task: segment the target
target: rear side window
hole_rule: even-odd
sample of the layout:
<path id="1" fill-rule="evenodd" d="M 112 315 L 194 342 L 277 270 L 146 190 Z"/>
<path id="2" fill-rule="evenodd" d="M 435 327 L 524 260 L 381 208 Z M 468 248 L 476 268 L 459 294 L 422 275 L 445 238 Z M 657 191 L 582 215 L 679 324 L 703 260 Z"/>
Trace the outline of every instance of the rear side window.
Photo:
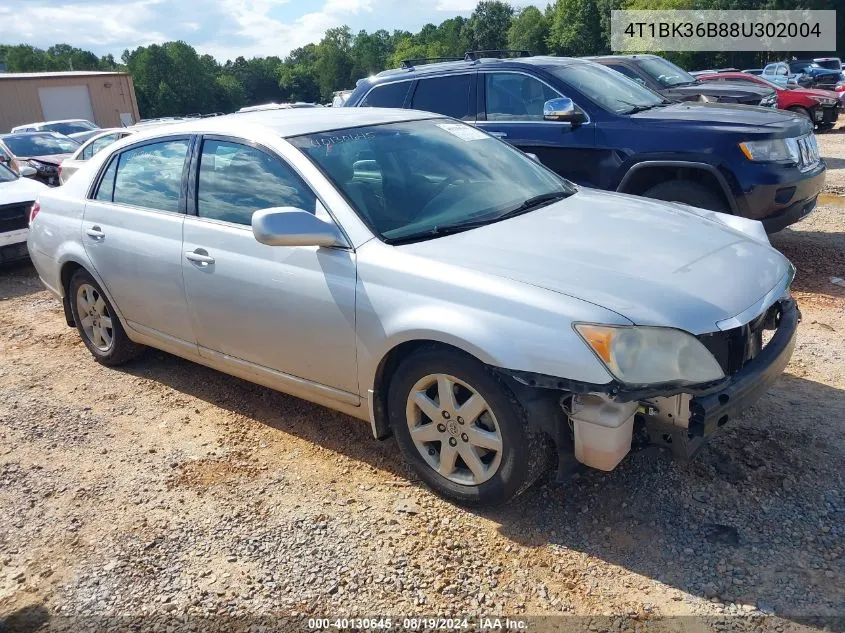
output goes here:
<path id="1" fill-rule="evenodd" d="M 412 101 L 412 108 L 415 109 L 434 112 L 458 119 L 475 120 L 474 108 L 470 108 L 470 92 L 474 75 L 464 74 L 424 79 L 419 80 Z"/>
<path id="2" fill-rule="evenodd" d="M 250 226 L 253 213 L 260 209 L 289 206 L 299 208 L 314 213 L 316 209 L 316 196 L 291 168 L 278 158 L 254 147 L 228 141 L 206 140 L 203 144 L 199 170 L 197 193 L 197 211 L 199 216 Z"/>
<path id="3" fill-rule="evenodd" d="M 105 174 L 95 197 L 99 200 L 109 200 L 118 203 L 169 212 L 179 212 L 179 202 L 183 170 L 190 142 L 188 138 L 147 144 L 124 151 L 110 165 Z M 113 183 L 113 194 L 109 197 L 107 189 L 110 178 Z M 116 174 L 109 175 L 116 166 Z"/>
<path id="4" fill-rule="evenodd" d="M 403 107 L 411 82 L 409 81 L 402 81 L 374 87 L 365 97 L 359 105 L 363 107 L 378 107 L 401 108 Z"/>
<path id="5" fill-rule="evenodd" d="M 104 201 L 112 201 L 116 169 L 118 161 L 118 157 L 113 157 L 108 167 L 101 180 L 94 199 Z"/>

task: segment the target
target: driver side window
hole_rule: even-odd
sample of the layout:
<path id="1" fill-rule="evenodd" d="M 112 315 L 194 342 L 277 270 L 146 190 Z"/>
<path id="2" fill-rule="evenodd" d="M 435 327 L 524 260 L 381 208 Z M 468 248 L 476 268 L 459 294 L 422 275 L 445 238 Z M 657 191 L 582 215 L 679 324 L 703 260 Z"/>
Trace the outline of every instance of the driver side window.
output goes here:
<path id="1" fill-rule="evenodd" d="M 559 93 L 534 77 L 519 73 L 486 73 L 485 77 L 487 121 L 543 121 L 543 106 L 547 100 L 562 97 Z"/>
<path id="2" fill-rule="evenodd" d="M 294 207 L 316 213 L 316 196 L 292 169 L 278 158 L 258 148 L 229 141 L 208 139 L 203 142 L 197 186 L 197 216 L 249 226 L 254 211 L 272 207 Z"/>

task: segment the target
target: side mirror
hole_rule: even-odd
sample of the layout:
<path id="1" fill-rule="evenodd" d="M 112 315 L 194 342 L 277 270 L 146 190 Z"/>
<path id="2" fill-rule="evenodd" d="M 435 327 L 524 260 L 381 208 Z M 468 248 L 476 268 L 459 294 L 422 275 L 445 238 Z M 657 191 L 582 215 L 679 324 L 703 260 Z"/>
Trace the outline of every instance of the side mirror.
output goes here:
<path id="1" fill-rule="evenodd" d="M 20 176 L 25 177 L 32 178 L 37 174 L 37 170 L 33 167 L 29 165 L 25 165 L 20 168 Z"/>
<path id="2" fill-rule="evenodd" d="M 318 218 L 312 213 L 293 207 L 274 207 L 257 211 L 253 214 L 251 224 L 254 236 L 258 242 L 272 246 L 311 246 L 330 247 L 335 246 L 346 247 L 347 243 L 336 225 Z"/>
<path id="3" fill-rule="evenodd" d="M 570 98 L 566 97 L 562 97 L 545 101 L 543 109 L 543 118 L 548 121 L 569 122 L 574 126 L 582 123 L 586 120 L 583 112 L 576 107 Z"/>

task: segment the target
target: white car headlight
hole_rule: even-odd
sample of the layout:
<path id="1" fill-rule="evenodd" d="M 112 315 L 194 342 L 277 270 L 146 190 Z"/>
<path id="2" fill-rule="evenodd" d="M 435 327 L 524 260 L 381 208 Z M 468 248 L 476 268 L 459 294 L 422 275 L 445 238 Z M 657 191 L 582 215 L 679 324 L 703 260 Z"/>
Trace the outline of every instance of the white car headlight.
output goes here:
<path id="1" fill-rule="evenodd" d="M 748 160 L 760 162 L 789 161 L 798 162 L 800 158 L 800 151 L 797 140 L 793 138 L 787 139 L 775 139 L 759 141 L 749 141 L 740 143 L 739 147 Z"/>
<path id="2" fill-rule="evenodd" d="M 641 326 L 610 326 L 590 324 L 575 324 L 575 329 L 613 376 L 625 384 L 644 385 L 666 383 L 695 384 L 711 382 L 724 378 L 724 373 L 714 357 L 701 342 L 689 333 L 672 328 Z"/>

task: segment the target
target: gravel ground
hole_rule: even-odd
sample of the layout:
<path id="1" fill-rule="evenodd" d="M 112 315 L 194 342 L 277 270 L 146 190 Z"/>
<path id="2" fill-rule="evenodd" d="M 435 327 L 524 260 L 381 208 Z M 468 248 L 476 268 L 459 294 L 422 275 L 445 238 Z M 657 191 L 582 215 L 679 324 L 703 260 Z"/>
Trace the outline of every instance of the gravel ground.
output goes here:
<path id="1" fill-rule="evenodd" d="M 830 277 L 845 277 L 845 221 L 840 200 L 829 196 L 818 212 L 772 239 L 799 267 L 794 289 L 804 316 L 797 348 L 786 374 L 752 410 L 729 426 L 690 464 L 678 464 L 654 448 L 633 452 L 614 473 L 586 472 L 562 487 L 546 480 L 505 509 L 475 513 L 449 504 L 423 489 L 401 463 L 394 443 L 373 441 L 367 424 L 153 350 L 119 370 L 96 365 L 72 328 L 65 327 L 59 302 L 42 289 L 31 267 L 25 264 L 0 271 L 0 627 L 30 631 L 46 621 L 52 629 L 131 630 L 307 630 L 307 622 L 275 621 L 261 629 L 255 616 L 405 616 L 443 614 L 560 615 L 588 617 L 544 621 L 551 626 L 598 631 L 661 627 L 722 631 L 725 626 L 772 631 L 845 628 L 845 443 L 842 436 L 845 402 L 845 288 L 830 283 Z"/>
<path id="2" fill-rule="evenodd" d="M 825 190 L 832 193 L 845 194 L 845 114 L 841 114 L 835 129 L 817 135 L 821 155 L 827 163 L 828 169 L 826 176 Z"/>

